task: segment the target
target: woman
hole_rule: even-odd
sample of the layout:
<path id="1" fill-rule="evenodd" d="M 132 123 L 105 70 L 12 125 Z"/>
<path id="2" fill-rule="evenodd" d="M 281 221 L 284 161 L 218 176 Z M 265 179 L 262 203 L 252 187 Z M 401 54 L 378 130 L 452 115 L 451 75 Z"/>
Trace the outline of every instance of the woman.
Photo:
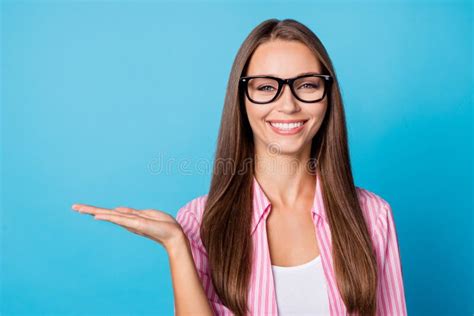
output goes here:
<path id="1" fill-rule="evenodd" d="M 354 185 L 350 162 L 343 104 L 337 79 L 332 63 L 323 45 L 313 32 L 297 21 L 270 19 L 257 26 L 245 40 L 237 54 L 230 74 L 220 129 L 210 190 L 208 194 L 193 199 L 178 211 L 176 219 L 162 211 L 121 208 L 110 210 L 79 204 L 74 209 L 123 226 L 129 230 L 157 241 L 168 250 L 175 298 L 175 314 L 260 315 L 310 314 L 315 315 L 407 315 L 398 242 L 391 207 L 384 199 L 372 192 Z"/>

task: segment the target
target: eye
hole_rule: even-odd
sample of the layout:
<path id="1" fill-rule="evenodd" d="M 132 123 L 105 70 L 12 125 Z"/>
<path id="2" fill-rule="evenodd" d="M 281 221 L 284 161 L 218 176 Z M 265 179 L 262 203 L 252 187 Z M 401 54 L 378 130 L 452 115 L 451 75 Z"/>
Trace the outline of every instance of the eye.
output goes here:
<path id="1" fill-rule="evenodd" d="M 298 89 L 302 88 L 307 89 L 318 89 L 320 87 L 319 84 L 313 83 L 304 83 L 300 85 Z"/>
<path id="2" fill-rule="evenodd" d="M 324 83 L 320 77 L 310 76 L 306 76 L 308 77 L 303 77 L 298 79 L 294 82 L 294 86 L 299 90 L 303 90 L 306 92 L 313 92 L 318 91 L 322 89 Z"/>
<path id="3" fill-rule="evenodd" d="M 270 85 L 264 85 L 259 87 L 258 86 L 257 90 L 262 91 L 274 91 L 271 89 L 276 89 Z"/>

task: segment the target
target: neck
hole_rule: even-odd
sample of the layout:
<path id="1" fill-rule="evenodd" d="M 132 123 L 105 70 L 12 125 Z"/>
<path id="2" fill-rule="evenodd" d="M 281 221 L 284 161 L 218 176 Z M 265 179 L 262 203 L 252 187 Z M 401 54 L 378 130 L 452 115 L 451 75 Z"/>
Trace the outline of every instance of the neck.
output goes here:
<path id="1" fill-rule="evenodd" d="M 273 205 L 277 205 L 291 209 L 297 202 L 303 199 L 312 199 L 315 191 L 315 175 L 310 172 L 308 163 L 310 160 L 310 145 L 303 151 L 297 154 L 287 155 L 281 153 L 277 153 L 273 155 L 267 150 L 256 151 L 255 164 L 255 176 L 267 196 Z"/>

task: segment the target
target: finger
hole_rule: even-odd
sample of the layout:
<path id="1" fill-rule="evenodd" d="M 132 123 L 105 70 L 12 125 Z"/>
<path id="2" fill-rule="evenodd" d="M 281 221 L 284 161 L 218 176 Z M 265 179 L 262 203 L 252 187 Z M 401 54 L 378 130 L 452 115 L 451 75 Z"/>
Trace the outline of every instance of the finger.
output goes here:
<path id="1" fill-rule="evenodd" d="M 116 214 L 99 214 L 95 215 L 95 219 L 100 220 L 104 220 L 112 222 L 125 227 L 128 228 L 138 231 L 142 233 L 145 233 L 146 222 L 145 224 L 146 219 L 139 217 L 135 216 L 131 217 L 128 216 L 115 213 Z"/>
<path id="2" fill-rule="evenodd" d="M 128 214 L 132 214 L 136 215 L 150 219 L 165 221 L 169 221 L 172 222 L 173 218 L 168 214 L 164 212 L 151 209 L 139 210 L 127 207 L 118 207 L 114 209 L 122 213 Z"/>
<path id="3" fill-rule="evenodd" d="M 153 219 L 165 221 L 169 221 L 170 220 L 169 215 L 163 212 L 155 210 L 149 209 L 145 209 L 147 210 L 142 210 L 138 212 L 140 215 L 144 215 L 149 217 Z"/>
<path id="4" fill-rule="evenodd" d="M 91 205 L 83 204 L 74 204 L 72 207 L 73 209 L 82 213 L 91 213 L 95 211 L 110 211 L 110 209 L 103 208 L 97 207 Z"/>
<path id="5" fill-rule="evenodd" d="M 139 212 L 136 209 L 128 207 L 124 207 L 122 206 L 120 207 L 116 207 L 115 210 L 121 212 L 121 213 L 130 214 L 136 214 Z"/>
<path id="6" fill-rule="evenodd" d="M 156 220 L 151 219 L 147 219 L 142 217 L 136 216 L 132 218 L 123 217 L 123 215 L 102 215 L 100 214 L 95 216 L 96 219 L 109 221 L 123 227 L 131 232 L 151 239 L 163 245 L 163 241 L 159 238 L 153 236 L 157 236 L 163 234 L 160 227 L 153 226 L 151 222 Z"/>
<path id="7" fill-rule="evenodd" d="M 84 213 L 92 215 L 105 214 L 111 214 L 109 215 L 117 214 L 117 212 L 109 209 L 91 206 L 92 205 L 80 204 L 73 204 L 73 209 L 81 213 Z"/>
<path id="8" fill-rule="evenodd" d="M 116 207 L 115 210 L 123 214 L 133 214 L 133 215 L 142 217 L 150 219 L 156 219 L 156 217 L 155 216 L 151 216 L 143 211 L 142 211 L 127 207 Z"/>

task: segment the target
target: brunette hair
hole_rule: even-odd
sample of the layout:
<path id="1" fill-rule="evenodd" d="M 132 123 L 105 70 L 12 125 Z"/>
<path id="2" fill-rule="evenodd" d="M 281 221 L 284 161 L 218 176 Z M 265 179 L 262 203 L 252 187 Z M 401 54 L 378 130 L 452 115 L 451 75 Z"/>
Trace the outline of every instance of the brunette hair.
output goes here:
<path id="1" fill-rule="evenodd" d="M 327 95 L 328 106 L 325 117 L 318 132 L 312 141 L 311 158 L 315 160 L 317 170 L 321 176 L 321 185 L 327 216 L 331 231 L 333 256 L 337 285 L 348 312 L 363 315 L 374 315 L 376 310 L 377 267 L 374 250 L 358 199 L 351 169 L 343 103 L 335 71 L 325 48 L 319 39 L 309 28 L 293 19 L 269 19 L 256 26 L 243 42 L 234 60 L 228 82 L 215 156 L 212 178 L 200 230 L 201 238 L 208 254 L 212 283 L 222 303 L 237 315 L 245 315 L 248 311 L 247 296 L 251 273 L 252 247 L 251 233 L 254 166 L 254 149 L 253 136 L 245 109 L 243 96 L 239 88 L 239 77 L 245 76 L 249 61 L 254 51 L 260 44 L 277 39 L 304 43 L 314 54 L 322 65 L 322 73 L 332 76 L 332 84 Z M 226 172 L 222 172 L 223 161 L 232 163 L 226 166 Z"/>

